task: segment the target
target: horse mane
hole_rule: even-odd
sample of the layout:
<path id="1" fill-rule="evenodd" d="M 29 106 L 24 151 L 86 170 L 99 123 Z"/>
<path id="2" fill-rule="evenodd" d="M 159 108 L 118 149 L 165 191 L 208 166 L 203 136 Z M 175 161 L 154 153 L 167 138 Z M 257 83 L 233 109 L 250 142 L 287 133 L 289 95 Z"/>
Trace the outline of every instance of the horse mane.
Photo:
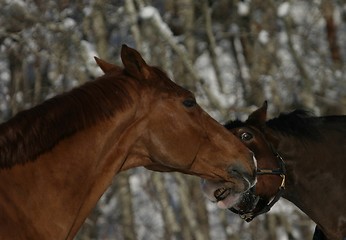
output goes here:
<path id="1" fill-rule="evenodd" d="M 282 113 L 277 117 L 269 120 L 265 122 L 265 126 L 266 126 L 279 133 L 288 136 L 292 136 L 298 138 L 302 140 L 308 140 L 318 141 L 322 139 L 326 140 L 322 131 L 330 131 L 338 132 L 342 131 L 346 135 L 346 116 L 342 115 L 326 116 L 318 117 L 314 116 L 311 112 L 304 110 L 299 109 L 288 113 Z M 246 127 L 253 124 L 244 121 L 236 120 L 225 122 L 224 126 L 229 130 L 236 128 L 242 127 Z M 262 131 L 263 129 L 259 129 Z"/>
<path id="2" fill-rule="evenodd" d="M 315 139 L 320 136 L 320 132 L 318 126 L 323 122 L 322 118 L 316 117 L 310 112 L 308 111 L 298 109 L 293 111 L 289 113 L 282 113 L 276 118 L 267 121 L 266 124 L 269 127 L 282 133 L 282 134 L 305 138 Z"/>
<path id="3" fill-rule="evenodd" d="M 123 109 L 132 102 L 126 86 L 130 80 L 121 70 L 114 73 L 105 75 L 93 81 L 88 82 L 85 84 L 66 93 L 56 96 L 30 109 L 22 111 L 6 122 L 0 125 L 0 168 L 10 168 L 17 164 L 24 164 L 37 158 L 41 154 L 52 149 L 59 141 L 70 136 L 83 129 L 90 127 L 98 121 L 104 120 L 114 115 L 116 111 Z"/>

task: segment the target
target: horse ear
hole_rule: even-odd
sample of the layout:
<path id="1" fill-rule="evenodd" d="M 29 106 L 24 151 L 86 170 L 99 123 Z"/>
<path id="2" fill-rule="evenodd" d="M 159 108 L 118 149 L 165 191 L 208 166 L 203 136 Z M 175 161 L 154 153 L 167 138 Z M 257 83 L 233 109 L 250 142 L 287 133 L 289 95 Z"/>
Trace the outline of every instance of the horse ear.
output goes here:
<path id="1" fill-rule="evenodd" d="M 125 68 L 126 72 L 136 79 L 149 79 L 150 73 L 150 68 L 146 63 L 141 56 L 136 50 L 131 48 L 126 45 L 122 45 L 121 54 L 121 58 Z"/>
<path id="2" fill-rule="evenodd" d="M 264 101 L 263 105 L 252 113 L 251 113 L 246 121 L 248 123 L 252 124 L 256 126 L 263 127 L 265 124 L 267 116 L 267 108 L 268 104 L 267 101 Z"/>
<path id="3" fill-rule="evenodd" d="M 116 70 L 120 69 L 120 67 L 118 67 L 118 66 L 107 62 L 99 58 L 95 57 L 94 58 L 97 64 L 102 70 L 105 74 L 113 71 Z"/>

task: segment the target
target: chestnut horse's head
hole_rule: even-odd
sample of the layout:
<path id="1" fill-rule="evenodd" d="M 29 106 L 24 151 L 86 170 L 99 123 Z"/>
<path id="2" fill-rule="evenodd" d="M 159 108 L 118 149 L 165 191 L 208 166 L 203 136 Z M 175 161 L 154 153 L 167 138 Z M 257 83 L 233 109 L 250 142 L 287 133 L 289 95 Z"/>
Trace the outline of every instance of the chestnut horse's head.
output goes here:
<path id="1" fill-rule="evenodd" d="M 241 140 L 255 155 L 257 162 L 258 173 L 256 185 L 246 193 L 244 193 L 238 204 L 235 205 L 231 210 L 244 216 L 247 221 L 251 221 L 253 217 L 270 210 L 271 206 L 267 207 L 273 198 L 278 192 L 283 183 L 284 168 L 281 157 L 275 150 L 272 144 L 273 140 L 268 141 L 269 136 L 266 130 L 266 122 L 267 102 L 265 102 L 262 107 L 252 113 L 245 122 L 237 121 L 230 121 L 224 126 Z"/>
<path id="2" fill-rule="evenodd" d="M 206 113 L 197 103 L 194 95 L 189 91 L 179 86 L 169 79 L 166 74 L 157 68 L 147 65 L 138 52 L 124 45 L 121 52 L 121 56 L 124 67 L 122 71 L 132 83 L 132 93 L 128 90 L 134 100 L 136 120 L 127 133 L 129 137 L 132 134 L 137 136 L 137 140 L 132 144 L 130 152 L 122 170 L 141 165 L 149 169 L 157 171 L 177 171 L 202 177 L 220 183 L 227 183 L 228 188 L 232 189 L 229 193 L 240 193 L 246 191 L 254 184 L 256 171 L 252 153 L 231 133 Z M 97 59 L 97 63 L 105 73 L 105 77 L 119 71 L 119 67 Z"/>

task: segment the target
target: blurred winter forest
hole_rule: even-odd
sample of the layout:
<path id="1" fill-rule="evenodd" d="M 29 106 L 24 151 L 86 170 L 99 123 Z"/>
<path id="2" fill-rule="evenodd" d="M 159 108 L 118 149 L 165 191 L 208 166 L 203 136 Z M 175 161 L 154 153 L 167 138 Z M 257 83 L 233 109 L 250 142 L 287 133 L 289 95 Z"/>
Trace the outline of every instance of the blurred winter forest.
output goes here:
<path id="1" fill-rule="evenodd" d="M 0 120 L 5 121 L 22 109 L 26 109 L 50 97 L 96 78 L 102 74 L 95 64 L 93 55 L 120 65 L 120 47 L 124 43 L 139 50 L 150 65 L 156 65 L 165 70 L 173 80 L 195 93 L 199 104 L 221 123 L 234 118 L 243 119 L 265 100 L 269 100 L 269 117 L 275 117 L 280 112 L 286 112 L 296 108 L 305 108 L 317 115 L 346 114 L 346 3 L 342 0 L 316 0 L 310 1 L 290 0 L 74 0 L 0 0 Z M 257 218 L 250 223 L 246 223 L 236 215 L 228 211 L 218 209 L 204 198 L 200 189 L 198 178 L 176 173 L 157 173 L 138 168 L 117 175 L 112 184 L 84 224 L 76 239 L 178 239 L 257 240 L 312 239 L 314 224 L 298 209 L 285 200 L 280 200 L 270 212 Z"/>

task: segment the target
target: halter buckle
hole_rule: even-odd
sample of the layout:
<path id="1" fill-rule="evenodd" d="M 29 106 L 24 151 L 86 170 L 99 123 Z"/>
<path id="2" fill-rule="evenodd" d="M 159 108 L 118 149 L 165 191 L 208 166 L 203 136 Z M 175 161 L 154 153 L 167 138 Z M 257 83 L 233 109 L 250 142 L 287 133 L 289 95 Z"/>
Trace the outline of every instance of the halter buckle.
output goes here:
<path id="1" fill-rule="evenodd" d="M 281 185 L 280 185 L 279 189 L 285 189 L 285 187 L 286 175 L 284 174 L 280 174 L 280 176 L 282 179 Z"/>

